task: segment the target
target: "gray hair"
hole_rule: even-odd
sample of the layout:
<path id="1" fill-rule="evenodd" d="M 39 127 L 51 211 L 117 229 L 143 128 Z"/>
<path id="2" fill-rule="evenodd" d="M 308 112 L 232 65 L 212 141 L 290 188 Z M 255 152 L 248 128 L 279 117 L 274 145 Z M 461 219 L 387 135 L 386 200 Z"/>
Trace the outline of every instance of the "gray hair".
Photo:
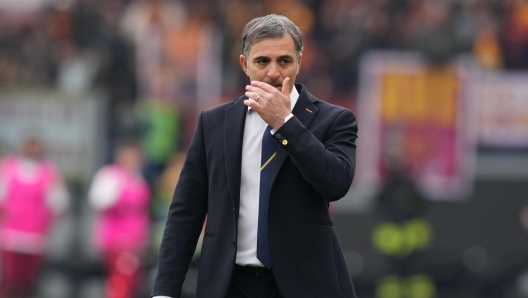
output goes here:
<path id="1" fill-rule="evenodd" d="M 290 20 L 286 16 L 271 14 L 266 16 L 255 18 L 248 22 L 243 31 L 242 38 L 242 54 L 248 59 L 250 48 L 254 43 L 267 38 L 279 38 L 285 36 L 285 34 L 289 34 L 292 38 L 295 45 L 297 57 L 300 57 L 303 50 L 302 34 L 299 28 Z"/>

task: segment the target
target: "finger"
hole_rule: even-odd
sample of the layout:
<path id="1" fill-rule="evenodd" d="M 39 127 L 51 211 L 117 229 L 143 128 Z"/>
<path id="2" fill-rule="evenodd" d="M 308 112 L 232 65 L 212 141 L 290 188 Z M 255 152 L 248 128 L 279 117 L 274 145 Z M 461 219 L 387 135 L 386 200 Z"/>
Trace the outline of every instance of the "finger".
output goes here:
<path id="1" fill-rule="evenodd" d="M 276 91 L 277 89 L 271 85 L 264 82 L 258 81 L 252 81 L 251 84 L 251 86 L 259 88 L 265 91 L 265 92 L 272 93 Z"/>
<path id="2" fill-rule="evenodd" d="M 289 84 L 290 78 L 288 77 L 284 79 L 282 83 L 282 93 L 285 95 L 289 96 L 290 94 L 290 89 L 289 91 L 290 87 Z"/>
<path id="3" fill-rule="evenodd" d="M 250 99 L 244 100 L 244 105 L 248 106 L 249 107 L 250 107 L 255 110 L 255 109 L 259 107 L 259 104 L 255 101 L 253 99 L 249 98 Z"/>
<path id="4" fill-rule="evenodd" d="M 255 101 L 256 102 L 258 102 L 262 97 L 261 95 L 256 92 L 249 91 L 245 93 L 246 97 L 248 97 L 248 99 L 251 99 Z"/>
<path id="5" fill-rule="evenodd" d="M 247 91 L 255 93 L 255 97 L 252 98 L 254 98 L 259 95 L 263 97 L 268 93 L 264 90 L 262 88 L 250 85 L 247 85 L 246 88 Z"/>

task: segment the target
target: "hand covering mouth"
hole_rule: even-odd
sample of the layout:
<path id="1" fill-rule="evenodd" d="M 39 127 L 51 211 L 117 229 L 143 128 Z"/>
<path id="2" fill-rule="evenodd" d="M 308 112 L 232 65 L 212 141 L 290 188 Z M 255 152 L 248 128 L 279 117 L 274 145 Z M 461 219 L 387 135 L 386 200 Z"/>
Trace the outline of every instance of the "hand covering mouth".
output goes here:
<path id="1" fill-rule="evenodd" d="M 269 84 L 274 87 L 280 91 L 282 91 L 282 83 L 279 84 L 275 83 L 273 84 Z"/>
<path id="2" fill-rule="evenodd" d="M 275 88 L 281 92 L 282 92 L 282 81 L 280 82 L 277 81 L 271 82 L 264 80 L 263 82 L 268 84 Z"/>

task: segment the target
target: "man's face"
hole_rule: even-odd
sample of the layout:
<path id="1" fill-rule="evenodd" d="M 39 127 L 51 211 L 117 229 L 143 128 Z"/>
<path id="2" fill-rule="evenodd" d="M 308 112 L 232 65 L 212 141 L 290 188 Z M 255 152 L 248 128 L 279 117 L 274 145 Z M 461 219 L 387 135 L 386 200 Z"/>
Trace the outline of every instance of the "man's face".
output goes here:
<path id="1" fill-rule="evenodd" d="M 38 139 L 34 138 L 30 138 L 25 141 L 23 149 L 23 153 L 26 157 L 34 159 L 38 159 L 42 157 L 43 153 L 43 146 L 41 142 Z"/>
<path id="2" fill-rule="evenodd" d="M 124 147 L 119 149 L 117 153 L 116 159 L 118 163 L 122 165 L 126 168 L 132 171 L 136 172 L 140 171 L 143 165 L 143 161 L 142 154 L 137 148 L 129 146 Z"/>
<path id="3" fill-rule="evenodd" d="M 240 62 L 244 71 L 252 81 L 261 81 L 269 84 L 275 87 L 282 92 L 282 83 L 285 78 L 290 77 L 290 92 L 294 85 L 296 77 L 299 71 L 302 55 L 298 58 L 296 54 L 294 41 L 290 35 L 286 34 L 285 36 L 278 38 L 269 38 L 261 40 L 252 44 L 247 58 L 243 55 L 240 56 Z"/>

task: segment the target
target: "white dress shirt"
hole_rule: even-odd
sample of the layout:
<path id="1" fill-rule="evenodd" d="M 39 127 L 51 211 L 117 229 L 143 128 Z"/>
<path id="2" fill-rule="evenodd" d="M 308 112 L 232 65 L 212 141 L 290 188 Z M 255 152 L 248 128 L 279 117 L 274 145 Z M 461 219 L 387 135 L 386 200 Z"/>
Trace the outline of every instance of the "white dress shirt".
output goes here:
<path id="1" fill-rule="evenodd" d="M 256 256 L 257 250 L 258 219 L 259 211 L 260 177 L 262 142 L 263 133 L 268 125 L 258 114 L 248 109 L 248 115 L 246 116 L 244 133 L 243 138 L 240 193 L 240 205 L 238 223 L 238 234 L 237 245 L 236 264 L 246 266 L 263 266 Z M 294 87 L 290 95 L 291 110 L 295 105 L 300 94 Z"/>
<path id="2" fill-rule="evenodd" d="M 239 211 L 237 244 L 236 264 L 244 266 L 256 266 L 263 267 L 262 263 L 256 257 L 257 249 L 258 219 L 259 211 L 260 177 L 262 142 L 262 136 L 268 124 L 256 113 L 249 108 L 246 116 L 244 133 L 243 138 L 241 171 L 240 198 L 240 207 Z M 294 86 L 290 96 L 291 109 L 292 111 L 299 97 L 299 93 Z M 168 296 L 155 296 L 152 298 L 172 298 Z M 293 113 L 286 117 L 285 122 L 293 117 Z M 272 129 L 271 134 L 276 133 Z"/>

